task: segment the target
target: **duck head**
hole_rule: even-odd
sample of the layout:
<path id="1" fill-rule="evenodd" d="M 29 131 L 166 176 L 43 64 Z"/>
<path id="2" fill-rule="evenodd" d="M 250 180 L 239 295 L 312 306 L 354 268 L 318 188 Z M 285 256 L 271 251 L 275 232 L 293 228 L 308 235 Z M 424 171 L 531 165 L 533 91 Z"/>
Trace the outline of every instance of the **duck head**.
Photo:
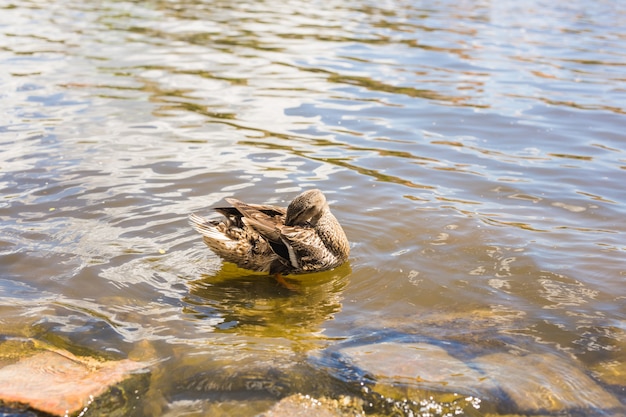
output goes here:
<path id="1" fill-rule="evenodd" d="M 286 214 L 285 225 L 290 226 L 299 225 L 303 225 L 308 222 L 311 226 L 315 226 L 317 222 L 322 215 L 328 208 L 325 196 L 323 194 L 319 189 L 313 189 L 304 192 L 297 196 L 288 206 Z"/>

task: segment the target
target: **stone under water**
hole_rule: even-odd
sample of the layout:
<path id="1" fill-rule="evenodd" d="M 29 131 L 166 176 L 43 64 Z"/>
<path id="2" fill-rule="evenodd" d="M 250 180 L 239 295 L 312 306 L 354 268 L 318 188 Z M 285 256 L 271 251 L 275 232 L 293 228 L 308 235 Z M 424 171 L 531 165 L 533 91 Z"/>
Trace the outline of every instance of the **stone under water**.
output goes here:
<path id="1" fill-rule="evenodd" d="M 16 362 L 0 368 L 0 404 L 20 404 L 53 415 L 62 416 L 75 413 L 88 407 L 96 398 L 104 393 L 112 386 L 126 379 L 131 373 L 145 368 L 147 364 L 130 360 L 112 361 L 99 361 L 95 359 L 86 357 L 78 357 L 66 351 L 57 350 L 55 351 L 41 351 L 20 359 Z"/>
<path id="2" fill-rule="evenodd" d="M 325 398 L 314 398 L 308 395 L 296 394 L 288 397 L 284 398 L 273 406 L 270 410 L 257 416 L 258 417 L 358 417 L 366 415 L 355 409 L 351 409 L 348 407 L 342 407 L 339 401 Z"/>
<path id="3" fill-rule="evenodd" d="M 374 389 L 391 396 L 402 397 L 402 387 L 416 387 L 414 394 L 419 393 L 418 389 L 474 395 L 486 400 L 501 401 L 503 393 L 509 409 L 519 413 L 538 415 L 545 413 L 594 413 L 610 415 L 622 415 L 625 409 L 618 399 L 583 371 L 583 366 L 571 360 L 551 354 L 542 353 L 516 355 L 504 352 L 478 356 L 468 362 L 457 359 L 440 346 L 422 343 L 381 342 L 350 347 L 339 350 L 345 359 L 377 382 Z"/>
<path id="4" fill-rule="evenodd" d="M 615 410 L 626 411 L 617 399 L 584 373 L 576 366 L 553 354 L 532 354 L 521 356 L 515 356 L 504 353 L 497 353 L 477 358 L 474 362 L 514 403 L 517 409 L 525 413 L 558 412 L 565 410 L 586 410 L 599 413 L 604 412 L 610 413 Z"/>
<path id="5" fill-rule="evenodd" d="M 345 348 L 341 351 L 352 363 L 373 376 L 379 383 L 402 384 L 409 384 L 436 391 L 458 392 L 471 395 L 493 389 L 492 383 L 479 372 L 473 369 L 459 359 L 453 357 L 443 348 L 428 343 L 403 343 L 384 342 L 375 344 Z"/>

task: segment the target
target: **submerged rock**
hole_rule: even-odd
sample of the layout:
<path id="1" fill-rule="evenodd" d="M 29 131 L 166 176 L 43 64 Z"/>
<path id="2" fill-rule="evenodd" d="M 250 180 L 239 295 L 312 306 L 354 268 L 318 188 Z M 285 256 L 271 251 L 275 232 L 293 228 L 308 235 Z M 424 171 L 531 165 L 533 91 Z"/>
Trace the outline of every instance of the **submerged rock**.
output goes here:
<path id="1" fill-rule="evenodd" d="M 366 415 L 358 410 L 349 408 L 349 400 L 345 401 L 323 398 L 317 399 L 307 395 L 297 394 L 285 398 L 274 405 L 271 409 L 256 417 L 359 417 Z"/>
<path id="2" fill-rule="evenodd" d="M 131 373 L 146 367 L 145 363 L 126 360 L 105 362 L 86 357 L 78 357 L 66 351 L 58 350 L 43 350 L 0 368 L 0 404 L 15 406 L 25 405 L 30 408 L 54 415 L 62 416 L 76 413 L 89 407 L 95 400 L 112 386 L 128 378 Z"/>
<path id="3" fill-rule="evenodd" d="M 374 378 L 377 384 L 406 385 L 428 390 L 444 392 L 455 392 L 469 395 L 473 395 L 493 389 L 491 382 L 483 375 L 460 360 L 452 356 L 444 348 L 426 343 L 407 343 L 383 342 L 374 344 L 356 346 L 342 349 L 341 353 L 347 358 L 352 365 L 356 366 Z"/>
<path id="4" fill-rule="evenodd" d="M 410 410 L 417 410 L 414 403 L 430 398 L 442 405 L 459 405 L 458 410 L 465 412 L 485 405 L 492 412 L 504 411 L 536 415 L 560 413 L 589 413 L 607 415 L 625 415 L 626 410 L 619 400 L 590 377 L 576 363 L 552 354 L 536 354 L 516 355 L 509 353 L 498 353 L 480 356 L 464 361 L 456 358 L 440 346 L 426 343 L 382 342 L 344 348 L 338 351 L 340 360 L 352 368 L 352 372 L 365 381 L 369 381 L 369 390 L 381 396 L 398 409 L 401 400 L 407 403 Z M 478 397 L 478 402 L 462 403 L 471 397 L 458 399 L 458 394 Z M 486 400 L 489 404 L 481 404 L 481 400 Z"/>
<path id="5" fill-rule="evenodd" d="M 621 413 L 626 411 L 617 399 L 604 389 L 572 363 L 552 354 L 533 354 L 518 356 L 505 353 L 497 353 L 480 357 L 474 360 L 474 364 L 483 371 L 514 404 L 515 408 L 525 413 L 560 412 L 564 410 L 584 410 L 598 412 L 602 411 L 610 413 L 619 411 Z"/>
<path id="6" fill-rule="evenodd" d="M 595 365 L 593 369 L 593 372 L 596 377 L 606 384 L 624 387 L 623 390 L 626 391 L 626 362 L 621 362 L 617 360 L 613 360 L 611 361 L 601 362 Z"/>

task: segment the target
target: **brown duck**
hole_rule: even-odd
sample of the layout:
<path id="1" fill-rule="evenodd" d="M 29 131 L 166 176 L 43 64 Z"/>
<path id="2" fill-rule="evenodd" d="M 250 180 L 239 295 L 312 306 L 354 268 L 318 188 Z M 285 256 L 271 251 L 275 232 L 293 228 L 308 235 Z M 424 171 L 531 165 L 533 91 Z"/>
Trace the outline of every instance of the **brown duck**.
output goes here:
<path id="1" fill-rule="evenodd" d="M 202 235 L 207 246 L 226 261 L 233 263 L 242 268 L 276 275 L 280 279 L 280 275 L 314 272 L 332 269 L 347 261 L 349 254 L 349 243 L 342 228 L 330 210 L 324 195 L 319 189 L 312 189 L 304 192 L 296 197 L 287 208 L 269 205 L 248 204 L 233 198 L 225 198 L 231 207 L 214 208 L 224 216 L 224 220 L 207 220 L 195 214 L 189 216 L 190 225 Z"/>

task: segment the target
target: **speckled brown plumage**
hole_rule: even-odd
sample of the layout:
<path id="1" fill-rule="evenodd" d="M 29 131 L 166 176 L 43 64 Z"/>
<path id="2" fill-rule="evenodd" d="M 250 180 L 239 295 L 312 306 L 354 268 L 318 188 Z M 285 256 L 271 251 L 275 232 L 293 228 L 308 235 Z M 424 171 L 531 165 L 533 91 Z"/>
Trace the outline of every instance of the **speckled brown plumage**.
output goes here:
<path id="1" fill-rule="evenodd" d="M 195 214 L 188 216 L 191 226 L 202 235 L 205 243 L 220 257 L 243 268 L 273 274 L 289 274 L 321 271 L 334 268 L 347 261 L 349 254 L 349 243 L 343 229 L 330 211 L 324 195 L 319 189 L 305 191 L 295 198 L 286 209 L 281 207 L 267 205 L 247 204 L 233 198 L 225 199 L 233 206 L 214 209 L 225 217 L 220 220 L 207 220 Z"/>

